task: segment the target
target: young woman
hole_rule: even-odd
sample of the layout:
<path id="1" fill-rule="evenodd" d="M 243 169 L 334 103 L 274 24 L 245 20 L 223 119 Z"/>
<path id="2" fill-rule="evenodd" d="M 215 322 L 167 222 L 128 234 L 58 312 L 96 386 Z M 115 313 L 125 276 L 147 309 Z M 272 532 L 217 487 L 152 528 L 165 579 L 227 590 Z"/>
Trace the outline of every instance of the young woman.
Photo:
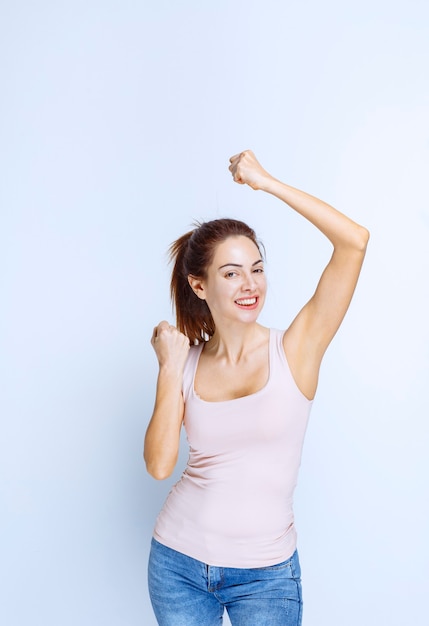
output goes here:
<path id="1" fill-rule="evenodd" d="M 267 328 L 257 323 L 267 292 L 263 256 L 254 231 L 240 220 L 220 219 L 202 223 L 170 246 L 173 265 L 171 292 L 176 312 L 177 328 L 162 320 L 153 331 L 152 344 L 160 363 L 154 411 L 145 436 L 144 456 L 148 472 L 159 480 L 171 475 L 177 461 L 181 427 L 185 425 L 190 449 L 188 464 L 180 480 L 173 487 L 156 522 L 149 561 L 149 591 L 154 611 L 160 626 L 209 626 L 221 624 L 225 608 L 233 626 L 300 626 L 302 618 L 301 580 L 293 513 L 293 497 L 308 417 L 317 386 L 320 366 L 324 353 L 340 325 L 350 303 L 362 265 L 369 236 L 367 230 L 327 204 L 272 177 L 249 150 L 231 157 L 229 167 L 234 181 L 274 195 L 317 227 L 331 242 L 334 250 L 314 293 L 286 330 Z"/>

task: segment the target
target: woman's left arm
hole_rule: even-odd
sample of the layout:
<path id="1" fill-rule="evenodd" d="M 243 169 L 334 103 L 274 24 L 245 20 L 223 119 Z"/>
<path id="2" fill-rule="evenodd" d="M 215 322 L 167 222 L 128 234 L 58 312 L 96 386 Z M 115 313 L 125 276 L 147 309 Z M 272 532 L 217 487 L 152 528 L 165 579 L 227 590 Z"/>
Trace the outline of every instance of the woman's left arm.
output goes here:
<path id="1" fill-rule="evenodd" d="M 304 192 L 294 188 L 274 178 L 263 169 L 251 151 L 245 151 L 231 158 L 230 170 L 236 182 L 249 185 L 254 189 L 259 189 L 271 194 L 283 201 L 315 226 L 329 239 L 333 246 L 333 252 L 330 260 L 322 274 L 314 294 L 293 321 L 285 334 L 284 343 L 287 356 L 296 380 L 303 393 L 312 398 L 316 390 L 319 368 L 323 355 L 338 329 L 345 315 L 351 301 L 358 279 L 364 258 L 369 237 L 369 231 L 328 204 Z"/>

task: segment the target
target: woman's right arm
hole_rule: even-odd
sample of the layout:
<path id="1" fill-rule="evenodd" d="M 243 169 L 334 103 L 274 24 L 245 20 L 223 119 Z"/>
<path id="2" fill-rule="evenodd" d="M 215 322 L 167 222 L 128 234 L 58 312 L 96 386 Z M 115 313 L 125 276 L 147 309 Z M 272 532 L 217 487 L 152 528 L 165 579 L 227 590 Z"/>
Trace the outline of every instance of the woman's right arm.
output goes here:
<path id="1" fill-rule="evenodd" d="M 148 473 L 155 478 L 161 480 L 169 477 L 173 471 L 177 460 L 180 442 L 180 434 L 184 411 L 184 404 L 182 390 L 183 371 L 190 347 L 188 338 L 164 320 L 154 330 L 151 341 L 159 362 L 159 369 L 154 410 L 146 432 L 144 444 L 144 458 Z"/>

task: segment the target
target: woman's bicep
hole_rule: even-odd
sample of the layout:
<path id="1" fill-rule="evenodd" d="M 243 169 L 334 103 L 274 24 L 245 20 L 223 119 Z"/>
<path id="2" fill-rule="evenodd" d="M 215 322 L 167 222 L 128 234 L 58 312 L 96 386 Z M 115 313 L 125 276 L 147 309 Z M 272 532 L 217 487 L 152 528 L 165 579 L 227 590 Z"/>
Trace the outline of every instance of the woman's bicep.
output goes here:
<path id="1" fill-rule="evenodd" d="M 305 307 L 304 341 L 308 341 L 318 349 L 323 354 L 338 330 L 350 305 L 358 280 L 365 254 L 364 250 L 356 250 L 344 252 L 335 250 L 320 279 L 314 294 Z"/>
<path id="2" fill-rule="evenodd" d="M 293 374 L 300 389 L 307 397 L 312 398 L 316 390 L 320 366 L 324 353 L 338 330 L 348 309 L 355 290 L 364 257 L 364 251 L 355 251 L 351 253 L 343 254 L 339 251 L 334 251 L 330 261 L 322 274 L 314 294 L 294 319 L 284 336 L 284 348 Z"/>

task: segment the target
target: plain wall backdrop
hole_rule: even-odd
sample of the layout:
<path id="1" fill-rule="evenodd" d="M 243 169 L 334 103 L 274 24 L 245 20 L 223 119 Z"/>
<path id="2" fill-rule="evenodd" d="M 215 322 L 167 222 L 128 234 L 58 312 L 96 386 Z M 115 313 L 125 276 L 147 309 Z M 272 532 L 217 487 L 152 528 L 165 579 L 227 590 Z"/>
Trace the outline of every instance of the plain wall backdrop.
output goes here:
<path id="1" fill-rule="evenodd" d="M 149 341 L 153 328 L 162 318 L 174 322 L 168 292 L 167 246 L 197 219 L 231 216 L 246 220 L 255 228 L 266 247 L 269 296 L 261 323 L 284 328 L 313 292 L 331 247 L 315 229 L 276 199 L 233 183 L 227 168 L 229 156 L 249 147 L 272 174 L 327 201 L 370 229 L 371 239 L 360 281 L 346 319 L 326 354 L 305 444 L 295 509 L 303 574 L 305 626 L 425 626 L 429 623 L 428 398 L 429 351 L 428 328 L 429 5 L 423 0 L 302 1 L 92 0 L 0 2 L 0 206 L 1 343 L 0 522 L 0 622 L 6 626 L 155 626 L 146 587 L 146 564 L 152 528 L 159 508 L 186 461 L 186 441 L 174 477 L 160 484 L 146 474 L 142 458 L 143 436 L 153 407 L 157 363 Z"/>

